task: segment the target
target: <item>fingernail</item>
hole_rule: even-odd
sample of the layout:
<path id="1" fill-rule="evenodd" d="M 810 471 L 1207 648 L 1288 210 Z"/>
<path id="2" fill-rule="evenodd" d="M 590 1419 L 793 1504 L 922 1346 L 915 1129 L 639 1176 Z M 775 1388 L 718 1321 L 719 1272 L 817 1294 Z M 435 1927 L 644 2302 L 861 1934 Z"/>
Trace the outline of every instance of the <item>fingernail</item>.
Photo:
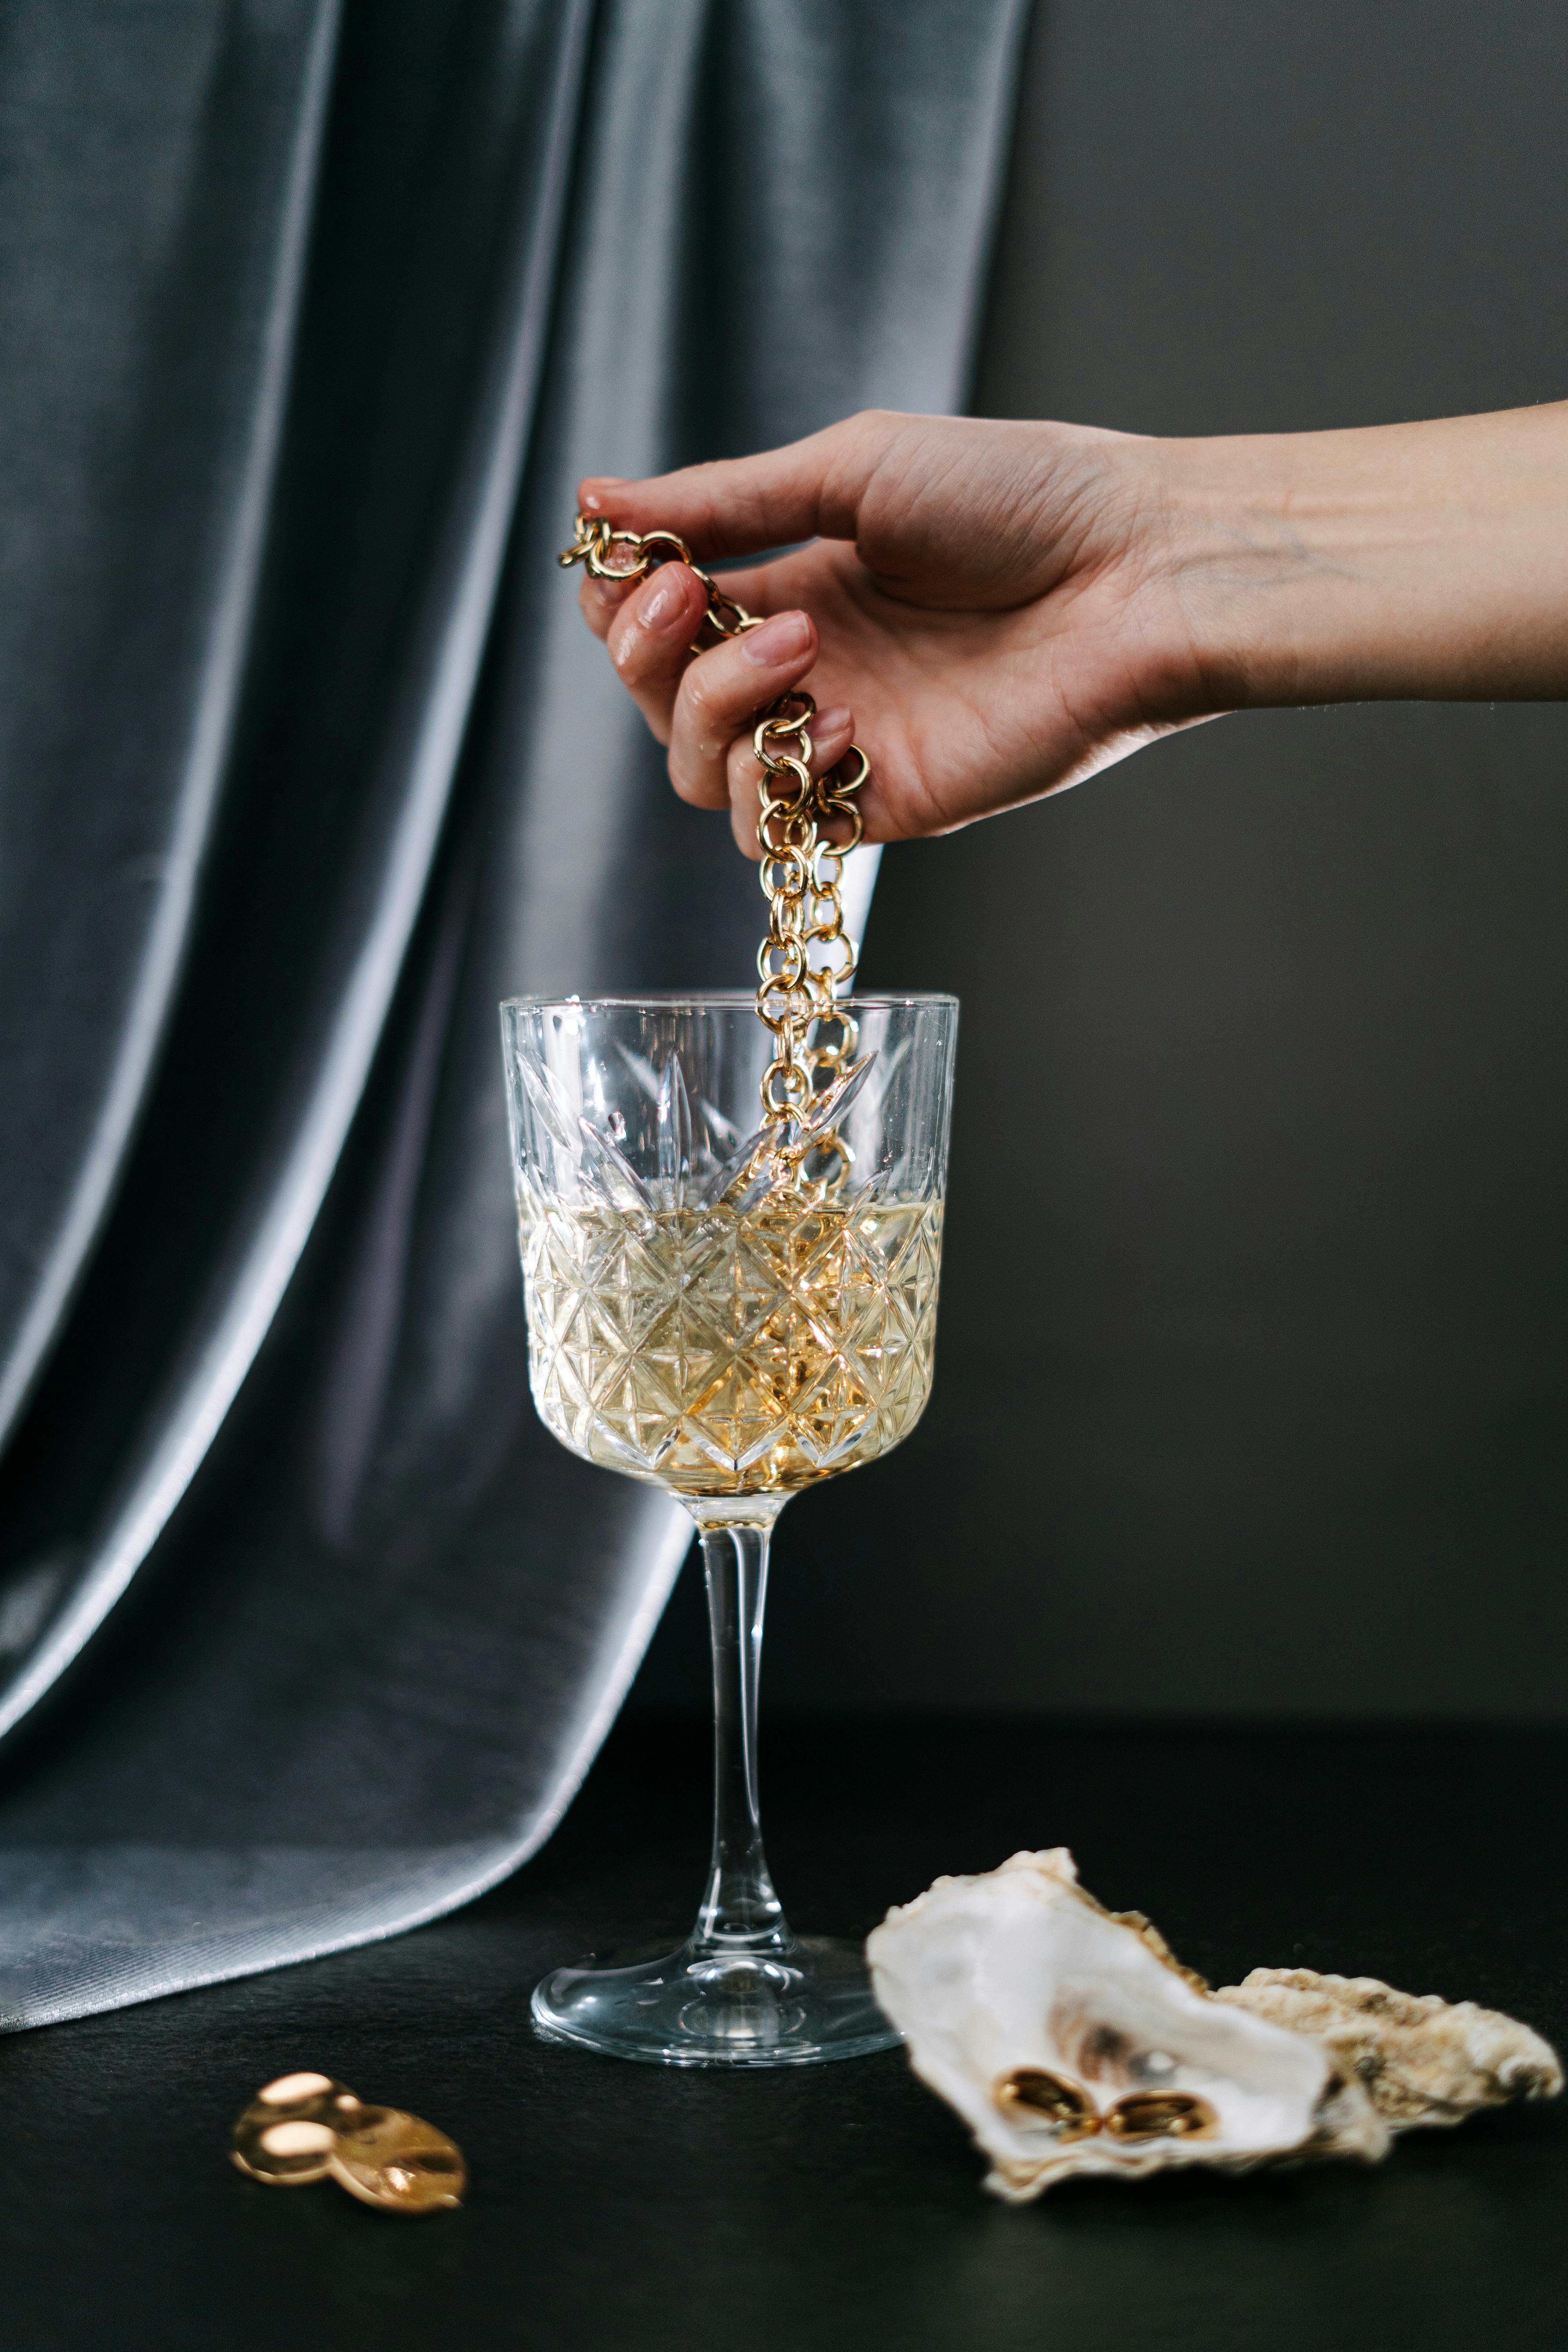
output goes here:
<path id="1" fill-rule="evenodd" d="M 812 723 L 813 735 L 819 740 L 830 740 L 836 733 L 851 731 L 853 724 L 853 714 L 848 707 L 839 706 L 818 711 Z"/>
<path id="2" fill-rule="evenodd" d="M 672 579 L 658 580 L 651 593 L 639 609 L 638 619 L 642 625 L 656 633 L 663 633 L 672 628 L 683 614 L 686 600 L 682 586 Z"/>
<path id="3" fill-rule="evenodd" d="M 592 485 L 584 483 L 580 493 L 582 510 L 590 513 L 601 512 L 605 502 L 605 494 L 625 485 L 625 478 L 595 478 Z"/>
<path id="4" fill-rule="evenodd" d="M 742 641 L 746 656 L 759 667 L 777 667 L 797 656 L 807 648 L 810 642 L 810 625 L 804 612 L 786 612 L 773 616 L 759 628 L 746 633 Z"/>

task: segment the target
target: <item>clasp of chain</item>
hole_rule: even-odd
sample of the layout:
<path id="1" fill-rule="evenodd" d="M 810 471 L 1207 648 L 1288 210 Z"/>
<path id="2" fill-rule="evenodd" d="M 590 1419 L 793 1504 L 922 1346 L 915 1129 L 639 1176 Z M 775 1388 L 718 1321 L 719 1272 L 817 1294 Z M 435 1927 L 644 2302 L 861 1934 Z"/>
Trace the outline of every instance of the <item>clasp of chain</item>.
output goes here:
<path id="1" fill-rule="evenodd" d="M 773 1036 L 774 1052 L 760 1085 L 773 1180 L 826 1196 L 854 1163 L 851 1147 L 837 1131 L 810 1125 L 812 1105 L 853 1058 L 859 1031 L 851 1011 L 838 997 L 853 984 L 859 946 L 844 929 L 841 887 L 845 858 L 863 837 L 863 820 L 853 800 L 870 772 L 865 753 L 855 744 L 827 775 L 814 777 L 810 725 L 817 709 L 811 696 L 795 690 L 776 699 L 753 728 L 752 747 L 762 770 L 757 832 L 760 883 L 769 906 L 768 928 L 758 954 L 757 1014 Z M 686 542 L 670 530 L 616 531 L 607 520 L 577 514 L 573 542 L 557 559 L 563 569 L 581 562 L 595 580 L 637 581 L 665 562 L 679 561 L 693 571 L 709 598 L 703 625 L 723 641 L 762 625 L 696 563 Z M 846 828 L 847 838 L 834 839 L 829 826 Z"/>

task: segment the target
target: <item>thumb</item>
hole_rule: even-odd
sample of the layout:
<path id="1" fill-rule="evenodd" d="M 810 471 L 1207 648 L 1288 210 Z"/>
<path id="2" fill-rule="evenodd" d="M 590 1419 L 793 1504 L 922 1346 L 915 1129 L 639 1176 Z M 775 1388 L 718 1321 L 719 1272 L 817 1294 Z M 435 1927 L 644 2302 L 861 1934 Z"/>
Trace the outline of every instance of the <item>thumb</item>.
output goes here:
<path id="1" fill-rule="evenodd" d="M 748 554 L 816 537 L 854 541 L 860 503 L 872 475 L 893 437 L 909 420 L 892 413 L 870 410 L 791 445 L 742 459 L 714 461 L 639 481 L 587 477 L 579 487 L 579 509 L 590 518 L 606 518 L 617 529 L 644 532 L 656 529 L 671 530 L 686 541 L 700 560 Z"/>

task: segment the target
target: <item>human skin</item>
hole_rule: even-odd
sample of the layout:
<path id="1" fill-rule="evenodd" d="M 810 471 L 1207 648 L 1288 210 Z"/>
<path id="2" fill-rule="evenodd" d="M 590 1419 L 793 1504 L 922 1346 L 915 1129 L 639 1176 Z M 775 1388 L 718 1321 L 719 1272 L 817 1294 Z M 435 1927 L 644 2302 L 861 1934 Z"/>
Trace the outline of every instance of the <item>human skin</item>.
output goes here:
<path id="1" fill-rule="evenodd" d="M 668 754 L 674 789 L 694 806 L 730 810 L 738 844 L 755 856 L 758 768 L 749 738 L 757 713 L 790 688 L 816 698 L 816 766 L 827 768 L 857 740 L 873 766 L 858 802 L 872 842 L 936 835 L 1078 782 L 1163 734 L 1232 709 L 1365 699 L 1549 699 L 1568 696 L 1568 402 L 1493 415 L 1326 433 L 1170 441 L 1050 423 L 1001 423 L 867 412 L 785 448 L 635 482 L 592 477 L 580 486 L 581 509 L 626 530 L 672 530 L 705 564 L 805 541 L 778 559 L 725 573 L 723 586 L 769 625 L 692 656 L 706 596 L 689 567 L 666 563 L 632 589 L 584 580 L 582 610 Z"/>

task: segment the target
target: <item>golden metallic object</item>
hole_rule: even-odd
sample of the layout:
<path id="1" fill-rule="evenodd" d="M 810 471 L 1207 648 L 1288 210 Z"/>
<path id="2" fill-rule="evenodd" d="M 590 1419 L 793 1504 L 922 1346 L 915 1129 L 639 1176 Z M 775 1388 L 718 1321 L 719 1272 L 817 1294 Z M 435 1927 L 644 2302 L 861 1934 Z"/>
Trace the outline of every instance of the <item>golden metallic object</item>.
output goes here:
<path id="1" fill-rule="evenodd" d="M 233 2162 L 249 2176 L 273 2185 L 302 2185 L 328 2177 L 330 2154 L 336 2137 L 331 2127 L 322 2123 L 299 2120 L 266 2118 L 258 2123 L 247 2116 L 236 2128 L 231 2154 Z"/>
<path id="2" fill-rule="evenodd" d="M 1166 2137 L 1210 2137 L 1218 2128 L 1214 2106 L 1199 2095 L 1174 2091 L 1150 2091 L 1126 2094 L 1101 2116 L 1089 2092 L 1077 2083 L 1044 2069 L 1024 2066 L 998 2078 L 992 2094 L 1002 2111 L 1025 2107 L 1058 2125 L 1059 2137 L 1065 2142 L 1101 2132 L 1128 2144 Z"/>
<path id="3" fill-rule="evenodd" d="M 997 2105 L 1004 2109 L 1021 2107 L 1037 2113 L 1058 2126 L 1064 2141 L 1090 2136 L 1101 2128 L 1101 2120 L 1092 2097 L 1083 2086 L 1042 2068 L 1020 2067 L 999 2078 L 993 2090 Z"/>
<path id="4" fill-rule="evenodd" d="M 467 2184 L 467 2170 L 460 2150 L 447 2136 L 419 2117 L 394 2109 L 365 2107 L 353 2128 L 337 2134 L 330 2158 L 331 2176 L 353 2195 L 379 2208 L 413 2214 L 460 2205 Z"/>
<path id="5" fill-rule="evenodd" d="M 366 2105 L 342 2084 L 317 2072 L 300 2071 L 275 2080 L 259 2092 L 234 2126 L 230 2158 L 239 2169 L 266 2185 L 290 2186 L 333 2179 L 357 2199 L 387 2210 L 417 2213 L 457 2207 L 467 2187 L 466 2163 L 455 2143 L 425 2120 L 398 2110 Z"/>
<path id="6" fill-rule="evenodd" d="M 1125 2095 L 1105 2116 L 1103 2128 L 1113 2137 L 1130 2142 L 1165 2137 L 1210 2137 L 1217 2131 L 1218 2119 L 1215 2108 L 1199 2095 L 1177 2092 L 1146 2092 Z"/>
<path id="7" fill-rule="evenodd" d="M 821 1198 L 852 1164 L 849 1146 L 834 1129 L 800 1124 L 818 1096 L 833 1085 L 854 1057 L 858 1026 L 837 993 L 850 987 L 858 962 L 858 944 L 844 931 L 841 890 L 844 859 L 863 837 L 863 821 L 853 801 L 870 773 L 867 757 L 857 745 L 825 776 L 813 777 L 810 725 L 817 709 L 812 697 L 795 690 L 778 698 L 754 726 L 752 746 L 763 771 L 757 833 L 761 886 L 770 904 L 768 929 L 758 954 L 757 1014 L 774 1037 L 774 1055 L 760 1084 L 774 1180 L 809 1187 Z M 563 568 L 581 562 L 595 579 L 624 583 L 640 579 L 663 562 L 679 561 L 693 571 L 709 597 L 702 625 L 719 640 L 732 639 L 762 625 L 696 563 L 686 542 L 671 531 L 628 532 L 578 514 L 572 543 L 557 559 Z M 846 827 L 847 838 L 832 839 L 829 826 Z"/>
<path id="8" fill-rule="evenodd" d="M 340 2124 L 363 2110 L 357 2097 L 343 2085 L 321 2074 L 300 2070 L 265 2085 L 237 2120 L 232 2135 L 231 2159 L 243 2171 L 271 2185 L 300 2185 L 329 2177 L 329 2154 Z"/>
<path id="9" fill-rule="evenodd" d="M 658 530 L 643 534 L 615 530 L 606 519 L 594 520 L 577 514 L 573 542 L 557 559 L 563 569 L 584 562 L 590 575 L 598 580 L 623 583 L 639 580 L 660 562 L 678 560 L 695 572 L 710 598 L 706 621 L 719 639 L 733 638 L 760 625 L 762 616 L 752 615 L 722 592 L 714 579 L 696 564 L 687 545 L 676 533 Z M 624 560 L 610 560 L 624 550 Z"/>

